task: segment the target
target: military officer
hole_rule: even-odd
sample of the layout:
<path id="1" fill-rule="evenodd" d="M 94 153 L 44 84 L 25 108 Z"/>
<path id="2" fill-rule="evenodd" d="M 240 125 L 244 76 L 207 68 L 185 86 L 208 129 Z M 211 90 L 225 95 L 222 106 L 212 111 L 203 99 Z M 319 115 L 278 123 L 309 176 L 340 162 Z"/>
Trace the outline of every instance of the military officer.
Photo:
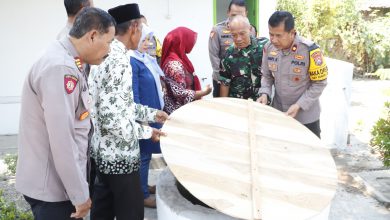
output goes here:
<path id="1" fill-rule="evenodd" d="M 209 43 L 209 55 L 213 71 L 212 75 L 213 81 L 213 97 L 219 97 L 220 85 L 219 79 L 220 63 L 221 59 L 225 56 L 226 51 L 230 46 L 234 42 L 229 28 L 229 19 L 234 16 L 237 15 L 247 16 L 247 9 L 246 5 L 245 0 L 232 0 L 229 5 L 227 13 L 228 17 L 225 21 L 219 23 L 213 27 L 210 34 Z M 251 26 L 251 35 L 256 37 L 256 33 L 255 28 Z"/>
<path id="2" fill-rule="evenodd" d="M 91 206 L 87 180 L 87 160 L 88 136 L 90 129 L 90 123 L 89 110 L 90 102 L 85 70 L 85 64 L 100 64 L 108 54 L 110 44 L 114 37 L 115 31 L 115 21 L 108 13 L 100 9 L 87 7 L 83 9 L 77 17 L 68 37 L 62 39 L 51 44 L 46 51 L 32 67 L 24 83 L 22 95 L 19 136 L 19 149 L 16 176 L 16 189 L 23 194 L 26 200 L 30 204 L 35 219 L 43 220 L 64 219 L 80 219 L 86 216 Z"/>
<path id="3" fill-rule="evenodd" d="M 261 77 L 261 66 L 264 46 L 269 40 L 265 38 L 255 38 L 250 35 L 250 25 L 249 21 L 245 16 L 237 15 L 230 20 L 230 28 L 234 43 L 227 50 L 225 57 L 222 59 L 221 64 L 220 78 L 219 79 L 221 83 L 220 88 L 220 97 L 226 97 L 226 96 L 246 99 L 251 98 L 255 101 L 258 97 L 258 91 L 260 87 Z"/>
<path id="4" fill-rule="evenodd" d="M 279 110 L 296 119 L 303 124 L 320 138 L 320 107 L 319 98 L 327 84 L 328 69 L 319 46 L 311 41 L 297 35 L 294 26 L 294 19 L 291 13 L 286 11 L 275 11 L 268 21 L 270 37 L 270 42 L 265 45 L 262 69 L 263 76 L 262 76 L 259 102 L 265 104 L 270 99 L 272 86 L 275 85 L 275 92 L 272 103 L 273 107 Z"/>

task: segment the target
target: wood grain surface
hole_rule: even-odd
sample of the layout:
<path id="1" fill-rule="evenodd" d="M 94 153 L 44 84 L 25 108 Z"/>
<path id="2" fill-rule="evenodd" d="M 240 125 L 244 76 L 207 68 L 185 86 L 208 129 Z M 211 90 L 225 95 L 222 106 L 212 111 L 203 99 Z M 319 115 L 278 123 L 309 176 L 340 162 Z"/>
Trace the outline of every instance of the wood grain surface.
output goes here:
<path id="1" fill-rule="evenodd" d="M 161 138 L 161 147 L 164 158 L 176 178 L 195 196 L 208 205 L 224 213 L 234 217 L 246 219 L 307 219 L 317 215 L 329 205 L 335 193 L 337 182 L 337 171 L 332 157 L 328 149 L 324 147 L 320 140 L 305 127 L 295 120 L 272 108 L 252 101 L 229 98 L 216 98 L 192 102 L 175 111 L 161 129 L 169 135 Z"/>

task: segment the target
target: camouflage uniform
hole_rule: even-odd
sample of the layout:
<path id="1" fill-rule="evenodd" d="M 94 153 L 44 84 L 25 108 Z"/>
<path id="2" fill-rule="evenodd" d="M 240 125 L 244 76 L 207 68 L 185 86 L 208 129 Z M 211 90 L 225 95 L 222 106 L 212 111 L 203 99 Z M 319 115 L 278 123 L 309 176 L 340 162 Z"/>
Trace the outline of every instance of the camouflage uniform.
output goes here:
<path id="1" fill-rule="evenodd" d="M 246 99 L 251 98 L 255 100 L 259 97 L 258 93 L 261 83 L 261 66 L 262 62 L 263 50 L 264 45 L 269 41 L 265 38 L 257 38 L 251 37 L 251 43 L 248 47 L 241 49 L 236 48 L 232 44 L 227 51 L 225 57 L 221 62 L 220 80 L 222 84 L 229 87 L 229 97 L 232 97 Z"/>
<path id="2" fill-rule="evenodd" d="M 220 62 L 225 56 L 227 50 L 233 43 L 233 39 L 231 33 L 229 29 L 228 24 L 229 19 L 226 20 L 215 25 L 212 29 L 210 34 L 209 43 L 209 56 L 213 71 L 212 75 L 214 88 L 213 94 L 215 98 L 219 96 L 219 87 L 217 83 L 219 80 Z M 256 33 L 255 28 L 251 27 L 251 35 L 256 38 Z"/>

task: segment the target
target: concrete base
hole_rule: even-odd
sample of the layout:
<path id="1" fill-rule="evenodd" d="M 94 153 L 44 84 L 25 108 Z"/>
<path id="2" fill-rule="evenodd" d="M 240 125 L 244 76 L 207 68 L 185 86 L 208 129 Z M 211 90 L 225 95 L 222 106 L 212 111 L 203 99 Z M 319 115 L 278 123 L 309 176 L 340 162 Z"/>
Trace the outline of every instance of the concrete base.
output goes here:
<path id="1" fill-rule="evenodd" d="M 213 209 L 206 208 L 198 205 L 194 205 L 183 197 L 179 192 L 175 184 L 175 178 L 171 172 L 167 167 L 166 169 L 162 171 L 159 177 L 157 185 L 156 199 L 157 203 L 157 215 L 159 220 L 203 220 L 207 219 L 218 220 L 237 220 L 237 218 L 230 217 Z"/>
<path id="2" fill-rule="evenodd" d="M 175 178 L 168 167 L 161 172 L 158 180 L 157 187 L 156 197 L 157 205 L 157 215 L 159 220 L 203 220 L 207 219 L 214 220 L 236 220 L 239 218 L 234 218 L 224 214 L 216 210 L 203 207 L 199 205 L 194 205 L 183 197 L 179 192 L 175 184 Z M 329 215 L 330 205 L 320 213 L 314 217 L 310 218 L 310 220 L 327 220 Z"/>
<path id="3" fill-rule="evenodd" d="M 354 178 L 365 186 L 366 190 L 367 193 L 378 200 L 378 201 L 387 205 L 388 207 L 390 204 L 390 191 L 389 193 L 388 188 L 390 185 L 390 170 L 377 170 L 379 171 L 361 172 L 354 175 Z"/>

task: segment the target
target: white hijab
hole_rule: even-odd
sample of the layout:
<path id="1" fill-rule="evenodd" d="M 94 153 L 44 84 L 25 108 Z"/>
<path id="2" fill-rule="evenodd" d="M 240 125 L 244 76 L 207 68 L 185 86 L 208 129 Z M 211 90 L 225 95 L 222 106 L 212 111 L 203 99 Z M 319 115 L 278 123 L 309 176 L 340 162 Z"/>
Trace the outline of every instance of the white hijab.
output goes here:
<path id="1" fill-rule="evenodd" d="M 148 53 L 144 52 L 142 53 L 138 50 L 130 50 L 129 52 L 131 57 L 132 57 L 136 59 L 145 64 L 145 66 L 149 69 L 153 76 L 155 80 L 156 85 L 160 103 L 160 104 L 162 110 L 164 106 L 163 93 L 162 88 L 160 80 L 160 76 L 164 76 L 164 74 L 157 62 L 156 58 L 152 57 Z M 138 47 L 139 49 L 148 36 L 150 40 L 153 36 L 153 31 L 145 24 L 143 24 L 142 33 Z"/>

